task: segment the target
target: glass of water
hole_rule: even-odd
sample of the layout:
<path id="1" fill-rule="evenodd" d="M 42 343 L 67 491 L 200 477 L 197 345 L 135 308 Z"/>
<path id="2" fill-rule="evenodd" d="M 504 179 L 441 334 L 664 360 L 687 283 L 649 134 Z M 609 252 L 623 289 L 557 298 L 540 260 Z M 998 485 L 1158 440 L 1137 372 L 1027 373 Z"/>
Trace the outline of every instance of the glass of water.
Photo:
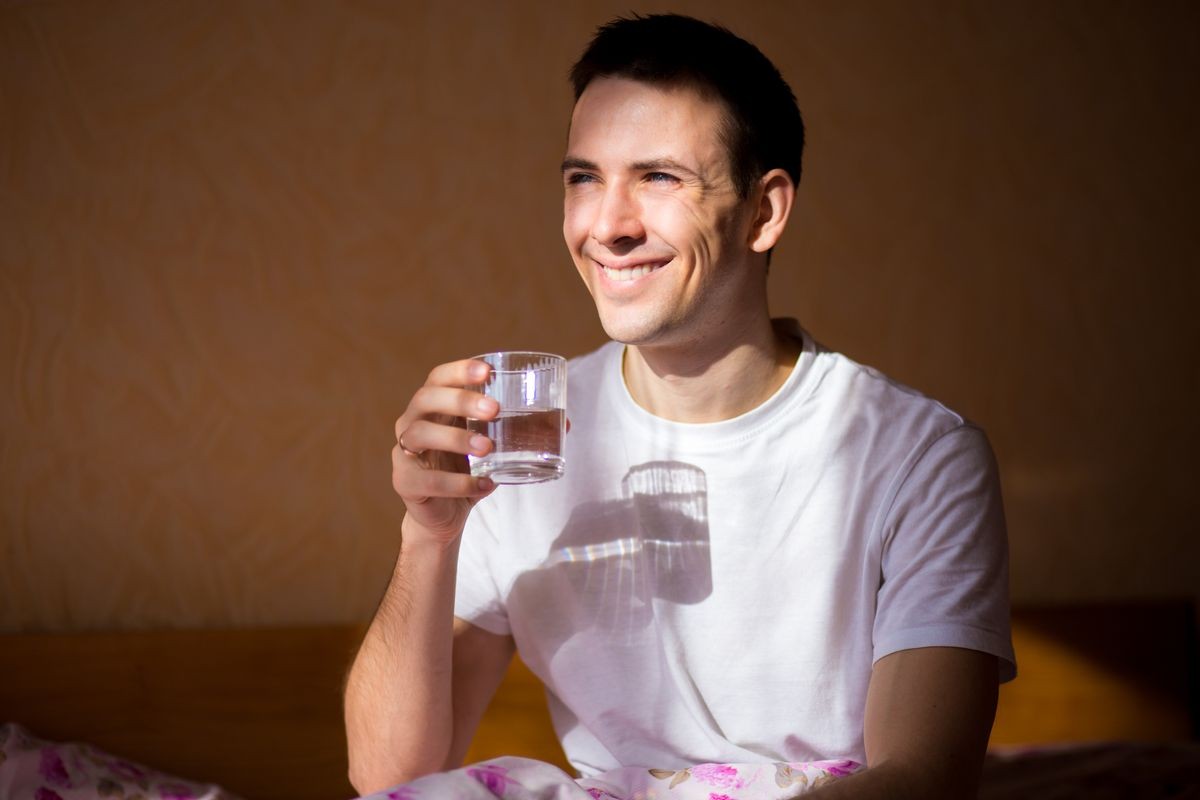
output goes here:
<path id="1" fill-rule="evenodd" d="M 486 383 L 465 387 L 496 399 L 500 406 L 499 416 L 489 421 L 467 418 L 467 428 L 490 438 L 494 444 L 493 451 L 484 456 L 468 455 L 471 474 L 477 477 L 485 476 L 500 484 L 525 484 L 558 479 L 563 473 L 562 442 L 565 435 L 567 378 L 566 360 L 562 356 L 529 351 L 505 351 L 485 354 L 473 357 L 489 364 L 492 369 Z"/>

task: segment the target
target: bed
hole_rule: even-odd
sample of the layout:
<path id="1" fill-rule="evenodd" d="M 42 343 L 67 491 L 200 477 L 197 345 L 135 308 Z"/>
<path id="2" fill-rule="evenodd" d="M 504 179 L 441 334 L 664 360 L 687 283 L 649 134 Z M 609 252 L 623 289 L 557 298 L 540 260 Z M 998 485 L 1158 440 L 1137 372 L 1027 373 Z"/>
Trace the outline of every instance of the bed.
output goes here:
<path id="1" fill-rule="evenodd" d="M 254 800 L 326 800 L 355 796 L 347 780 L 340 697 L 343 675 L 364 629 L 357 625 L 257 630 L 213 630 L 56 634 L 9 634 L 0 636 L 0 723 L 13 723 L 41 741 L 85 743 L 96 751 L 115 754 L 151 773 L 225 789 L 226 795 Z M 1003 688 L 981 797 L 1002 798 L 1133 796 L 1124 789 L 1136 785 L 1139 797 L 1200 797 L 1196 625 L 1190 602 L 1159 602 L 1020 608 L 1014 612 L 1014 636 L 1021 676 Z M 551 729 L 541 686 L 519 661 L 514 661 L 471 746 L 468 763 L 502 755 L 529 756 L 567 767 Z"/>

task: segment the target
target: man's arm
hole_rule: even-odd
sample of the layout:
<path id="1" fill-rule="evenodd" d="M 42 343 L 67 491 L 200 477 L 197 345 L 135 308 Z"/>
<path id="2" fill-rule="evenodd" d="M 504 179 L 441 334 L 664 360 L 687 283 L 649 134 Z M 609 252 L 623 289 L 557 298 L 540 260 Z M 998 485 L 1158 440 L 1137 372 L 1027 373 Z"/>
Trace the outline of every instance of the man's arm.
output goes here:
<path id="1" fill-rule="evenodd" d="M 453 617 L 455 559 L 452 554 L 420 554 L 403 547 L 390 586 L 361 646 L 348 677 L 345 694 L 345 712 L 351 784 L 362 795 L 460 765 L 479 722 L 515 651 L 512 637 L 496 635 Z"/>
<path id="2" fill-rule="evenodd" d="M 868 691 L 864 728 L 867 770 L 835 782 L 810 795 L 821 800 L 836 800 L 840 798 L 904 800 L 910 798 L 959 800 L 976 796 L 982 763 L 995 714 L 998 692 L 997 657 L 977 651 L 946 646 L 897 651 L 877 661 L 873 669 Z"/>
<path id="3" fill-rule="evenodd" d="M 485 380 L 489 367 L 483 362 L 467 360 L 436 367 L 395 425 L 397 443 L 392 451 L 393 487 L 406 504 L 400 551 L 388 588 L 346 680 L 345 712 L 351 784 L 363 795 L 456 765 L 463 756 L 475 728 L 515 649 L 511 637 L 493 635 L 456 620 L 453 615 L 460 539 L 472 506 L 495 487 L 490 481 L 467 475 L 466 453 L 485 454 L 493 443 L 456 425 L 454 419 L 468 416 L 490 420 L 499 410 L 495 401 L 461 387 Z"/>

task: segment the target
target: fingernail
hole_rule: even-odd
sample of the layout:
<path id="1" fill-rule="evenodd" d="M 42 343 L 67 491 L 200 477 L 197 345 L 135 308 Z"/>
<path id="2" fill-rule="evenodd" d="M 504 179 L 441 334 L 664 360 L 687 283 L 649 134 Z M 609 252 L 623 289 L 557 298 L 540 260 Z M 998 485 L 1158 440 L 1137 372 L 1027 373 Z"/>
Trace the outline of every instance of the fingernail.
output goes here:
<path id="1" fill-rule="evenodd" d="M 480 434 L 475 434 L 470 437 L 469 444 L 472 450 L 482 454 L 486 450 L 490 443 L 488 438 Z"/>
<path id="2" fill-rule="evenodd" d="M 486 477 L 478 478 L 477 484 L 478 490 L 481 492 L 491 491 L 495 485 L 492 479 Z"/>
<path id="3" fill-rule="evenodd" d="M 489 413 L 496 411 L 498 407 L 497 401 L 491 398 L 484 397 L 477 402 L 477 407 L 480 412 Z"/>
<path id="4" fill-rule="evenodd" d="M 477 379 L 483 379 L 488 374 L 489 366 L 485 363 L 477 363 L 471 366 L 471 376 Z"/>

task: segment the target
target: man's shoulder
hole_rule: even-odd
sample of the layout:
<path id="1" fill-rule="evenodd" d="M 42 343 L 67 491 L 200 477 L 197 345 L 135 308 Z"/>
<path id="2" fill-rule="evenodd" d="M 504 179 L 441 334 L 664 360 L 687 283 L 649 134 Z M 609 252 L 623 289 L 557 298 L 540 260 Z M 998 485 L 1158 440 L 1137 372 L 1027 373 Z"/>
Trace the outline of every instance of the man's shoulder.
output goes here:
<path id="1" fill-rule="evenodd" d="M 953 408 L 875 367 L 860 362 L 842 353 L 814 341 L 813 345 L 814 371 L 817 377 L 812 398 L 815 402 L 827 405 L 833 413 L 850 424 L 873 423 L 889 429 L 896 433 L 904 433 L 922 438 L 935 437 L 954 429 L 977 426 Z"/>

